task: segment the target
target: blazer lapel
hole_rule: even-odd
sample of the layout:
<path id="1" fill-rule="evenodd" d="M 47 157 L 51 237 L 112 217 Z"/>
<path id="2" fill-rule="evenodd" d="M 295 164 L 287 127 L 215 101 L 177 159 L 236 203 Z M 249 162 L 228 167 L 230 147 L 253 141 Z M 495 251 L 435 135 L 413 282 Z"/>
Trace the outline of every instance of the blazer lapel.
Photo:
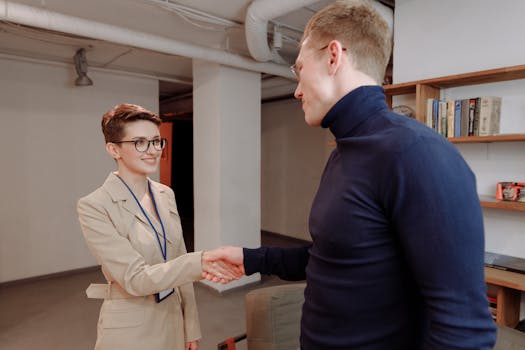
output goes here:
<path id="1" fill-rule="evenodd" d="M 153 232 L 147 220 L 133 197 L 130 192 L 118 177 L 115 173 L 110 173 L 108 177 L 102 187 L 109 193 L 111 197 L 114 202 L 121 202 L 124 209 L 134 216 L 140 221 L 147 225 L 148 229 Z"/>
<path id="2" fill-rule="evenodd" d="M 110 195 L 113 201 L 122 203 L 121 205 L 127 212 L 145 225 L 156 241 L 156 235 L 143 213 L 128 189 L 114 173 L 110 173 L 103 186 L 103 187 Z M 170 205 L 170 200 L 169 193 L 161 186 L 151 180 L 151 186 L 153 194 L 159 214 L 165 229 L 167 241 L 171 244 L 175 244 L 176 238 L 174 235 L 174 231 L 171 226 L 169 209 Z M 150 219 L 162 240 L 162 228 L 159 221 L 154 216 L 150 215 Z"/>
<path id="3" fill-rule="evenodd" d="M 167 240 L 173 243 L 173 239 L 170 235 L 169 224 L 170 217 L 169 208 L 169 195 L 164 188 L 160 186 L 154 182 L 150 182 L 153 194 L 159 214 L 160 218 L 162 221 L 166 232 L 166 236 Z"/>

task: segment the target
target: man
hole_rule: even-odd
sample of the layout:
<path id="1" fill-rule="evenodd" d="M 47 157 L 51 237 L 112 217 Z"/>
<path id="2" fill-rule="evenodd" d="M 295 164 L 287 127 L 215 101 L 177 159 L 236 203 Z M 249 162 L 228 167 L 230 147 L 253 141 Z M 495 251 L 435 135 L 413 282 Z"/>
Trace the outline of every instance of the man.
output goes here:
<path id="1" fill-rule="evenodd" d="M 243 266 L 246 273 L 276 274 L 285 280 L 307 280 L 301 323 L 301 346 L 303 350 L 324 349 L 396 349 L 403 350 L 426 349 L 492 349 L 495 341 L 495 327 L 489 314 L 483 268 L 484 234 L 482 214 L 477 194 L 474 175 L 454 146 L 441 136 L 417 121 L 391 112 L 386 105 L 384 91 L 380 86 L 391 51 L 391 31 L 368 1 L 335 2 L 313 16 L 305 29 L 299 55 L 294 66 L 298 81 L 295 97 L 301 100 L 306 122 L 310 126 L 329 127 L 338 144 L 328 161 L 312 206 L 309 222 L 312 244 L 303 248 L 273 248 L 243 249 L 236 247 L 224 247 L 213 252 L 215 256 Z"/>

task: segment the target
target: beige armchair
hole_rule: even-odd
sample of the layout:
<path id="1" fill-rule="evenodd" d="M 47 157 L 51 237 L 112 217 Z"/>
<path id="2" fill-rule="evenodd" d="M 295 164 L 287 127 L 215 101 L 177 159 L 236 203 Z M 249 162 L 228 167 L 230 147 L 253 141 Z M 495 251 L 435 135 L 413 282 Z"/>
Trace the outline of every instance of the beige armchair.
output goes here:
<path id="1" fill-rule="evenodd" d="M 250 292 L 245 296 L 247 334 L 228 339 L 218 345 L 218 350 L 235 350 L 235 342 L 247 339 L 247 350 L 294 350 L 299 349 L 300 321 L 302 306 L 304 302 L 304 293 L 305 283 L 290 284 L 261 288 Z M 525 350 L 525 333 L 505 326 L 498 325 L 498 331 L 497 340 L 494 350 Z"/>
<path id="2" fill-rule="evenodd" d="M 498 329 L 496 345 L 495 344 L 494 350 L 525 350 L 525 333 L 515 329 L 504 326 L 498 325 Z"/>
<path id="3" fill-rule="evenodd" d="M 235 342 L 246 339 L 248 350 L 292 350 L 299 349 L 300 322 L 302 306 L 304 302 L 304 295 L 305 283 L 299 283 L 297 284 L 288 284 L 262 288 L 248 292 L 245 298 L 247 331 L 246 335 L 242 335 L 228 339 L 218 345 L 218 350 L 235 350 Z"/>

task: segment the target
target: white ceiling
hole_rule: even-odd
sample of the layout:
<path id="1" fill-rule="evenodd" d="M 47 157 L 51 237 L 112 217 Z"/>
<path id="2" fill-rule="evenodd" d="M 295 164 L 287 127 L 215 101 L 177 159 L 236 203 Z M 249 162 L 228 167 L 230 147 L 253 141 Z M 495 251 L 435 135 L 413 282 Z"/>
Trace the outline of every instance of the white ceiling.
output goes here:
<path id="1" fill-rule="evenodd" d="M 91 0 L 87 1 L 69 0 L 10 0 L 7 2 L 26 5 L 83 19 L 117 26 L 185 43 L 216 49 L 243 56 L 250 57 L 247 47 L 244 31 L 245 14 L 252 0 Z M 78 49 L 85 48 L 89 67 L 130 72 L 155 77 L 164 82 L 160 85 L 162 100 L 191 92 L 192 72 L 192 58 L 161 53 L 99 40 L 62 33 L 49 31 L 12 22 L 0 21 L 0 54 L 26 57 L 34 59 L 73 64 L 73 56 Z M 275 19 L 271 22 L 280 24 L 283 35 L 283 46 L 280 53 L 290 64 L 298 53 L 297 44 L 306 23 L 314 12 L 332 2 L 331 0 L 323 0 Z M 291 94 L 295 84 L 290 80 L 265 75 L 263 81 L 263 98 Z M 186 15 L 189 11 L 199 14 L 202 19 Z M 270 23 L 268 32 L 272 32 L 273 25 Z"/>

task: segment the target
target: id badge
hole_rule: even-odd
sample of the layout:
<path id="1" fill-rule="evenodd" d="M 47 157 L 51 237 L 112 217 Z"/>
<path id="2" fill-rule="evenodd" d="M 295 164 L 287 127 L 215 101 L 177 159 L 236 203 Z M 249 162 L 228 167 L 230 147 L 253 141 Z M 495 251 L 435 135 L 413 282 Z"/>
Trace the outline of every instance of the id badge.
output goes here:
<path id="1" fill-rule="evenodd" d="M 155 294 L 155 299 L 157 303 L 160 303 L 172 294 L 175 292 L 174 288 L 172 289 L 166 290 Z"/>

